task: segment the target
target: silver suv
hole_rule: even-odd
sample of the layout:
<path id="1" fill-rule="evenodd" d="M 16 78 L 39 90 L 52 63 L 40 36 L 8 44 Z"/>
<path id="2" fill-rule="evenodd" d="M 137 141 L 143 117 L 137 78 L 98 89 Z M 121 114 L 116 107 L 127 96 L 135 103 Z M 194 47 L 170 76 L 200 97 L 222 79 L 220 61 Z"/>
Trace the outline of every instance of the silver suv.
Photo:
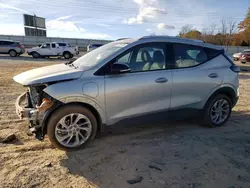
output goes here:
<path id="1" fill-rule="evenodd" d="M 238 67 L 226 56 L 223 48 L 205 43 L 201 41 L 161 36 L 151 36 L 138 39 L 129 39 L 112 42 L 93 51 L 72 62 L 39 68 L 22 73 L 13 78 L 17 82 L 28 87 L 28 91 L 17 98 L 16 105 L 17 114 L 22 118 L 29 118 L 30 128 L 36 135 L 37 139 L 42 139 L 47 134 L 52 144 L 58 148 L 68 151 L 78 149 L 94 138 L 97 132 L 103 131 L 105 127 L 126 120 L 136 120 L 140 119 L 140 123 L 147 122 L 155 122 L 163 118 L 185 118 L 194 115 L 200 119 L 202 123 L 212 127 L 217 127 L 222 125 L 229 119 L 232 109 L 236 103 L 239 95 Z M 21 106 L 26 98 L 26 107 Z"/>
<path id="2" fill-rule="evenodd" d="M 12 57 L 15 57 L 20 55 L 24 53 L 25 51 L 25 49 L 23 45 L 16 41 L 8 40 L 0 40 L 0 54 L 8 54 Z"/>

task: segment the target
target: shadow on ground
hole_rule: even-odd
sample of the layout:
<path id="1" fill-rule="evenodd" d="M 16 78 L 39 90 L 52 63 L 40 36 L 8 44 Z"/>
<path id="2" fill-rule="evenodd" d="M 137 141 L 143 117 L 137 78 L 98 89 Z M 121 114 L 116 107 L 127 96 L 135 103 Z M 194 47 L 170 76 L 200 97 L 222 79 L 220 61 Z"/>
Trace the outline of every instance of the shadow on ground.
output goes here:
<path id="1" fill-rule="evenodd" d="M 250 115 L 248 112 L 233 112 L 231 118 L 225 126 L 214 128 L 206 128 L 197 124 L 192 121 L 167 122 L 156 125 L 141 125 L 114 127 L 105 134 L 96 139 L 90 143 L 83 149 L 79 151 L 66 153 L 68 159 L 62 160 L 61 165 L 69 169 L 70 173 L 81 176 L 99 187 L 128 187 L 132 186 L 126 180 L 142 180 L 132 187 L 201 187 L 205 186 L 210 187 L 216 187 L 243 186 L 249 185 L 250 181 L 250 143 L 249 139 L 250 135 L 250 127 L 249 129 Z"/>

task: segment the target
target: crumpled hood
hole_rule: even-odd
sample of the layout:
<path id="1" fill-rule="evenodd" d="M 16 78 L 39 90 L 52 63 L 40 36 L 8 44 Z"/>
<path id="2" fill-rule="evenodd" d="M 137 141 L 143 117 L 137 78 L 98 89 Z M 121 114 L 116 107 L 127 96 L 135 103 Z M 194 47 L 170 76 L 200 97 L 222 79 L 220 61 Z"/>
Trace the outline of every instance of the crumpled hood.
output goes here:
<path id="1" fill-rule="evenodd" d="M 26 52 L 31 52 L 31 51 L 39 49 L 41 47 L 34 47 L 26 50 L 28 51 Z"/>
<path id="2" fill-rule="evenodd" d="M 36 84 L 47 83 L 57 81 L 61 81 L 65 80 L 74 79 L 80 78 L 84 70 L 78 69 L 76 69 L 72 67 L 70 67 L 64 64 L 57 64 L 55 65 L 47 66 L 31 70 L 27 71 L 17 75 L 14 77 L 13 78 L 15 81 L 23 85 L 31 85 Z"/>

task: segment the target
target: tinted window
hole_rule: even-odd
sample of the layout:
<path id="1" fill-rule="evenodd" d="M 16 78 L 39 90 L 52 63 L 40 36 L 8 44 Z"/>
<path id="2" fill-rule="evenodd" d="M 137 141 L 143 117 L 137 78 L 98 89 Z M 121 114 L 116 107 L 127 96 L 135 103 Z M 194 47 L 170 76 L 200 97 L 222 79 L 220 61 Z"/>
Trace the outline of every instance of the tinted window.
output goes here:
<path id="1" fill-rule="evenodd" d="M 174 49 L 175 59 L 175 64 L 176 68 L 180 68 L 191 67 L 201 64 L 207 61 L 208 59 L 208 57 L 203 47 L 196 46 L 183 44 L 175 44 L 173 45 Z"/>
<path id="2" fill-rule="evenodd" d="M 215 49 L 205 48 L 205 51 L 208 57 L 208 59 L 212 59 L 218 56 L 219 55 L 224 53 L 224 50 L 217 50 Z"/>
<path id="3" fill-rule="evenodd" d="M 66 46 L 66 43 L 58 43 L 59 46 L 64 47 Z"/>
<path id="4" fill-rule="evenodd" d="M 103 45 L 101 44 L 94 44 L 90 47 L 101 47 Z"/>
<path id="5" fill-rule="evenodd" d="M 12 45 L 13 43 L 14 42 L 8 41 L 1 41 L 1 45 Z"/>
<path id="6" fill-rule="evenodd" d="M 135 48 L 131 51 L 125 54 L 118 58 L 116 62 L 122 63 L 126 63 L 129 65 L 132 72 L 144 71 L 159 70 L 165 69 L 166 62 L 165 61 L 165 55 L 164 51 L 165 45 L 163 44 L 157 44 L 151 43 L 153 44 L 145 44 Z"/>
<path id="7" fill-rule="evenodd" d="M 56 48 L 56 44 L 53 43 L 52 46 L 52 48 Z"/>

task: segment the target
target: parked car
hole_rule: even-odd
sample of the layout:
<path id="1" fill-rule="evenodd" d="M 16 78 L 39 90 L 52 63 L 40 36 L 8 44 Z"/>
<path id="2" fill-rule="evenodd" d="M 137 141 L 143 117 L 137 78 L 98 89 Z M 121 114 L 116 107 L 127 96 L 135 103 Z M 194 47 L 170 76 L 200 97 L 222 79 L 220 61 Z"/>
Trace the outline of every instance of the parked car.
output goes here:
<path id="1" fill-rule="evenodd" d="M 233 57 L 234 61 L 236 61 L 240 60 L 241 57 L 243 53 L 245 53 L 250 52 L 250 50 L 244 50 L 243 52 L 235 53 L 234 52 Z"/>
<path id="2" fill-rule="evenodd" d="M 61 43 L 54 42 L 50 43 L 45 43 L 40 46 L 32 48 L 27 50 L 28 55 L 32 55 L 34 59 L 35 58 L 44 57 L 58 56 L 62 56 L 66 59 L 72 58 L 74 55 L 78 55 L 79 53 L 78 47 L 71 46 L 70 44 L 66 43 Z"/>
<path id="3" fill-rule="evenodd" d="M 250 50 L 246 50 L 241 54 L 240 59 L 241 63 L 244 64 L 248 62 L 250 62 Z"/>
<path id="4" fill-rule="evenodd" d="M 231 114 L 231 110 L 237 102 L 239 95 L 239 83 L 238 76 L 239 68 L 226 56 L 223 48 L 199 41 L 163 36 L 151 36 L 138 39 L 129 39 L 112 42 L 90 52 L 78 59 L 67 63 L 48 66 L 28 71 L 15 76 L 13 80 L 29 88 L 27 92 L 19 96 L 16 102 L 16 110 L 20 118 L 28 118 L 30 122 L 30 128 L 35 133 L 37 138 L 42 139 L 47 134 L 50 140 L 55 147 L 68 151 L 78 149 L 94 138 L 97 132 L 105 130 L 106 126 L 113 125 L 122 121 L 139 119 L 141 123 L 170 118 L 200 117 L 201 123 L 213 127 L 217 127 L 226 123 Z M 23 103 L 24 99 L 28 101 L 25 108 Z"/>
<path id="5" fill-rule="evenodd" d="M 89 52 L 93 50 L 102 46 L 104 45 L 102 44 L 89 44 L 87 47 L 87 52 Z"/>
<path id="6" fill-rule="evenodd" d="M 8 54 L 12 57 L 14 57 L 19 56 L 25 52 L 25 48 L 24 47 L 21 43 L 17 41 L 7 40 L 0 40 L 0 54 Z"/>

